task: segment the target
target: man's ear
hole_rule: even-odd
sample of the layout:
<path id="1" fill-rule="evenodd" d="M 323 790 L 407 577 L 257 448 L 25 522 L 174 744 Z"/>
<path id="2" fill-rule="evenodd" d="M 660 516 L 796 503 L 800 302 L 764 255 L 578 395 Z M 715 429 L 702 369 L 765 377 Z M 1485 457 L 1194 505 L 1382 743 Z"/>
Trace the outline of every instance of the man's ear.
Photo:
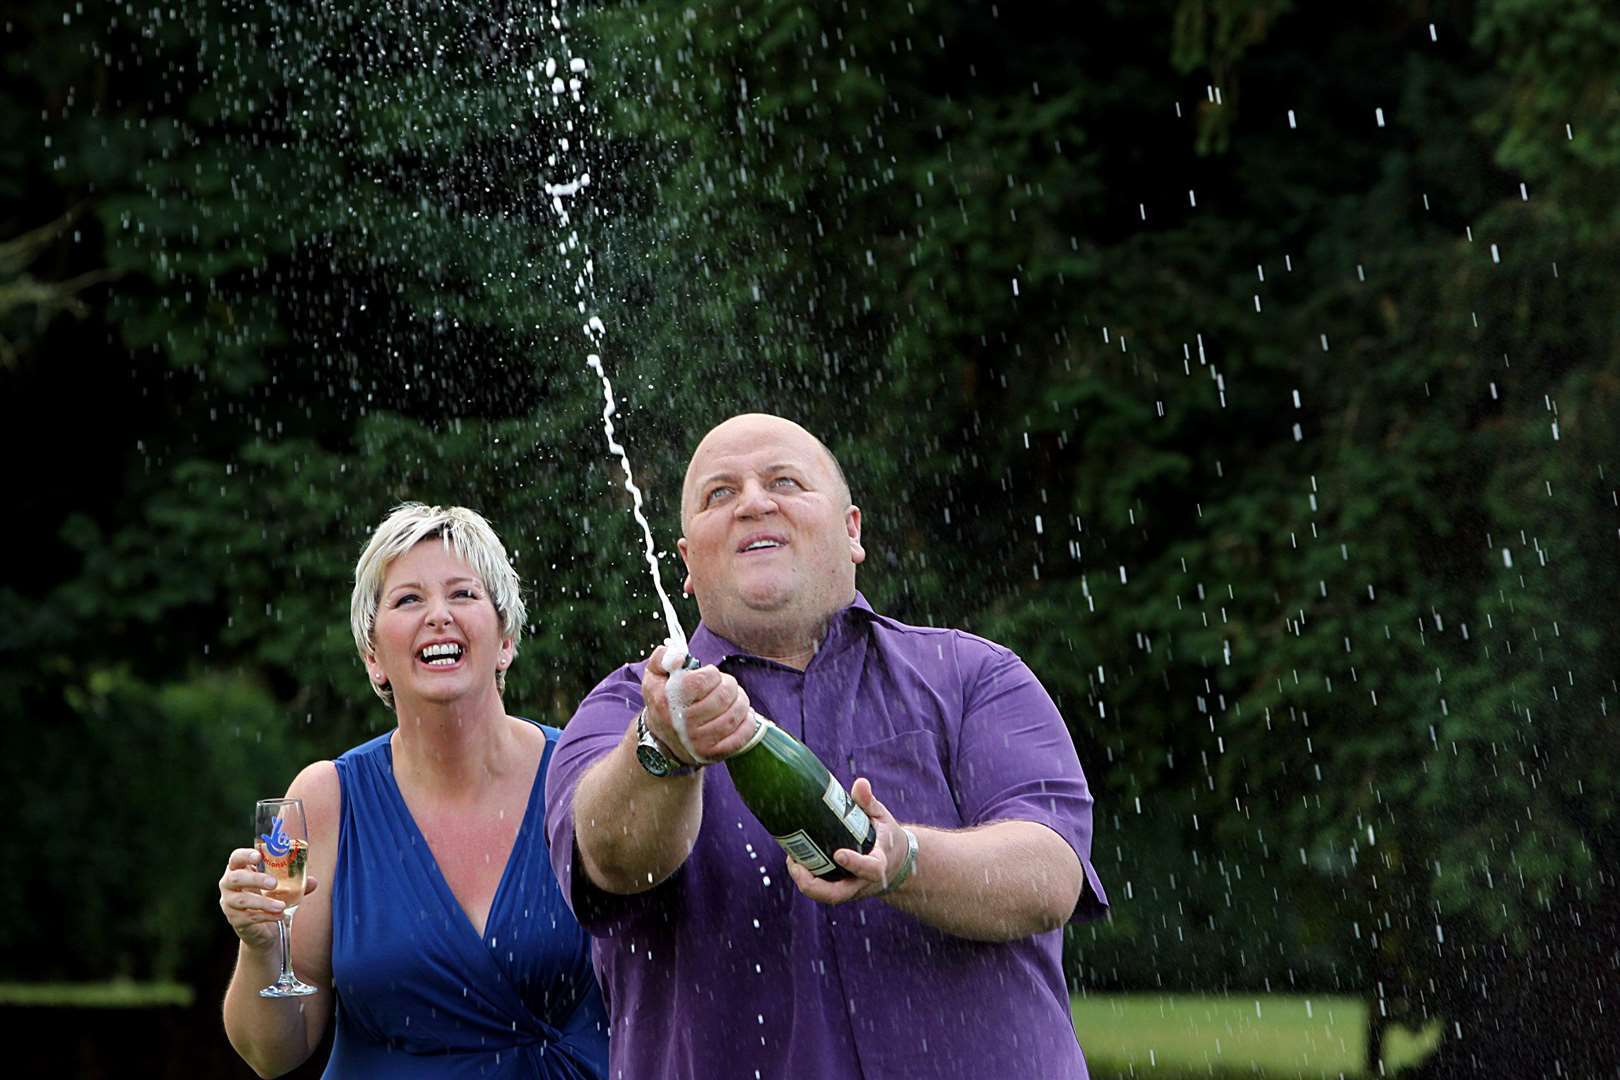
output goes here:
<path id="1" fill-rule="evenodd" d="M 687 561 L 688 542 L 685 536 L 677 539 L 677 548 L 684 565 Z M 681 591 L 686 595 L 693 595 L 692 577 L 688 571 L 684 578 Z"/>
<path id="2" fill-rule="evenodd" d="M 845 511 L 846 527 L 849 538 L 852 564 L 861 564 L 865 558 L 865 552 L 861 540 L 861 510 L 856 506 L 852 505 Z"/>

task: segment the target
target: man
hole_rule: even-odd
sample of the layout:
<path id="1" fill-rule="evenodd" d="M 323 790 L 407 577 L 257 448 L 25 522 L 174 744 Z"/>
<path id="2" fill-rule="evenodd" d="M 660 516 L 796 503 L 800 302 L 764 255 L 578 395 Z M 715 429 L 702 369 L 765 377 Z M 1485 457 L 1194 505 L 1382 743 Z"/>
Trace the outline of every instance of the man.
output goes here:
<path id="1" fill-rule="evenodd" d="M 963 632 L 906 626 L 874 613 L 854 587 L 862 560 L 861 517 L 832 453 L 807 431 L 783 418 L 749 413 L 726 420 L 701 440 L 685 474 L 679 547 L 702 618 L 689 650 L 704 666 L 683 676 L 685 738 L 671 725 L 662 650 L 609 676 L 583 701 L 558 746 L 547 784 L 547 825 L 554 865 L 580 921 L 596 937 L 594 954 L 611 1018 L 611 1076 L 670 1077 L 1086 1077 L 1061 970 L 1061 926 L 1074 917 L 1096 917 L 1107 903 L 1089 863 L 1092 801 L 1071 741 L 1052 701 L 1016 655 Z M 877 828 L 871 853 L 837 852 L 848 879 L 826 882 L 787 858 L 740 801 L 724 767 L 691 768 L 699 759 L 720 760 L 744 745 L 754 730 L 753 709 L 803 740 L 846 786 Z"/>

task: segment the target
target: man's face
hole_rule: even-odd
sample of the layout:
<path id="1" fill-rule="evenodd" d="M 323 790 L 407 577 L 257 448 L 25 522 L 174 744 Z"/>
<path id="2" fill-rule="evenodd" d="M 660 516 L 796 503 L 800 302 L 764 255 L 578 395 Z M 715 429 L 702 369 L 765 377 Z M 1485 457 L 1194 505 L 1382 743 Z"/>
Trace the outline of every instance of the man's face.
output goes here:
<path id="1" fill-rule="evenodd" d="M 703 618 L 711 628 L 741 646 L 788 630 L 815 629 L 854 598 L 856 565 L 865 559 L 860 540 L 860 511 L 848 503 L 848 493 L 827 453 L 806 430 L 782 418 L 750 413 L 724 422 L 703 438 L 689 465 L 682 500 L 684 535 L 677 544 L 688 570 L 686 589 L 697 597 Z"/>

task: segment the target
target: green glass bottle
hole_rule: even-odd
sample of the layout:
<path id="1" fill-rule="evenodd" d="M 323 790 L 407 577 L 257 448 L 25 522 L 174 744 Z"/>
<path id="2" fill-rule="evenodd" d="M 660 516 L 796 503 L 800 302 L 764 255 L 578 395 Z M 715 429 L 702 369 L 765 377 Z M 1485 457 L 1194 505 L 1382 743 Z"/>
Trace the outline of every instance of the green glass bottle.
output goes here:
<path id="1" fill-rule="evenodd" d="M 876 827 L 822 762 L 804 743 L 756 712 L 758 727 L 749 743 L 725 760 L 725 765 L 742 800 L 787 853 L 823 880 L 838 880 L 851 876 L 831 858 L 836 850 L 846 848 L 869 854 L 876 840 Z"/>

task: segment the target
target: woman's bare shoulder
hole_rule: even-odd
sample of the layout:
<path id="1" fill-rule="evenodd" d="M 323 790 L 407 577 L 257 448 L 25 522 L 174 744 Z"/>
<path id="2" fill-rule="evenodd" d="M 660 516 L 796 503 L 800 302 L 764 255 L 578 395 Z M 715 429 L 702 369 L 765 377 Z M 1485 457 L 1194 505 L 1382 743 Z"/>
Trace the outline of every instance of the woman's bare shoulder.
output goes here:
<path id="1" fill-rule="evenodd" d="M 320 760 L 307 765 L 294 779 L 288 789 L 288 797 L 302 798 L 311 834 L 320 835 L 335 830 L 341 808 L 341 786 L 336 768 L 332 760 Z"/>

